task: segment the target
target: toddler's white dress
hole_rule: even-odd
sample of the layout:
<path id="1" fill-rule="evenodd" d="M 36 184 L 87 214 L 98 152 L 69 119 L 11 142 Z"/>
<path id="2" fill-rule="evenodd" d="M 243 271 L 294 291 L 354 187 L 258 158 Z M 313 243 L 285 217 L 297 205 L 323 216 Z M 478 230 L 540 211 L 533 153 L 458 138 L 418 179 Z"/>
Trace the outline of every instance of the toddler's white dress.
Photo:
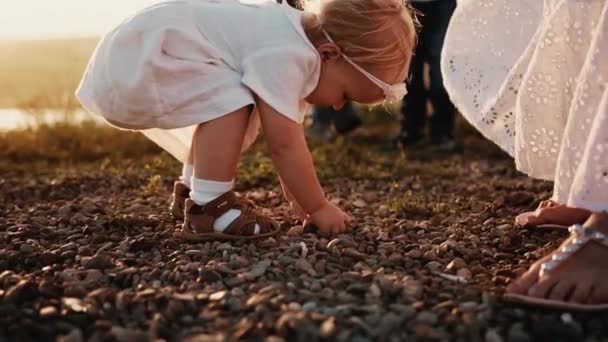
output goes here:
<path id="1" fill-rule="evenodd" d="M 514 157 L 518 169 L 533 177 L 555 181 L 553 199 L 558 202 L 592 210 L 608 210 L 608 0 L 461 0 L 449 26 L 442 56 L 442 67 L 445 85 L 453 101 L 466 118 L 486 136 Z"/>
<path id="2" fill-rule="evenodd" d="M 197 124 L 207 122 L 249 105 L 255 105 L 255 94 L 276 110 L 296 122 L 303 123 L 307 105 L 303 99 L 316 88 L 320 73 L 320 57 L 303 30 L 300 12 L 286 5 L 280 5 L 270 0 L 247 4 L 231 0 L 177 0 L 162 3 L 145 9 L 129 18 L 103 37 L 91 58 L 76 94 L 83 107 L 90 112 L 102 116 L 113 125 L 125 129 L 142 130 L 144 134 L 180 160 L 185 162 L 191 143 L 192 135 Z M 243 147 L 244 150 L 255 140 L 260 126 L 258 113 L 254 110 L 249 123 Z"/>

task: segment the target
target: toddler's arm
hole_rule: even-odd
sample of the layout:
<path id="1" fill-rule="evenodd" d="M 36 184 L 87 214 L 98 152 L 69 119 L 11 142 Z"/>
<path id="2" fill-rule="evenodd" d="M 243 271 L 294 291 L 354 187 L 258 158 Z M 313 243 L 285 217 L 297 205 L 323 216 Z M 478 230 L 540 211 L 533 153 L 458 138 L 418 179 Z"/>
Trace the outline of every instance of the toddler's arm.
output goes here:
<path id="1" fill-rule="evenodd" d="M 297 123 L 284 116 L 258 98 L 258 106 L 264 137 L 268 145 L 269 152 L 280 178 L 284 185 L 307 213 L 313 213 L 326 205 L 327 201 L 316 174 L 311 155 L 308 149 L 302 127 Z"/>

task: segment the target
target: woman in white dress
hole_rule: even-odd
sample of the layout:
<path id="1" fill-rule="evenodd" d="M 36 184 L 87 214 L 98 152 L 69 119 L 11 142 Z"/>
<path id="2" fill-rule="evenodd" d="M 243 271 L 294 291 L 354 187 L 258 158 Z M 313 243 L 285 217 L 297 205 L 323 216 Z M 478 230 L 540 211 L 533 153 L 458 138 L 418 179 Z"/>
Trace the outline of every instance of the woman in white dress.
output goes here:
<path id="1" fill-rule="evenodd" d="M 460 2 L 450 24 L 443 51 L 442 64 L 445 85 L 453 101 L 468 120 L 486 136 L 514 157 L 518 169 L 532 177 L 554 181 L 553 199 L 542 203 L 536 212 L 518 217 L 519 223 L 539 227 L 569 227 L 571 235 L 558 249 L 532 265 L 528 272 L 509 286 L 506 298 L 540 305 L 573 309 L 608 309 L 608 170 L 608 0 L 465 0 Z"/>

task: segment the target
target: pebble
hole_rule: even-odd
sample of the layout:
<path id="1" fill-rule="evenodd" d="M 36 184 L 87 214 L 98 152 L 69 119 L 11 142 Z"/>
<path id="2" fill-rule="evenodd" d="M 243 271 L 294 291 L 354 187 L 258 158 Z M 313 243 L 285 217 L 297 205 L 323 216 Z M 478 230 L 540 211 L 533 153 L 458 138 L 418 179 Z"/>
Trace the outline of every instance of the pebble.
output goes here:
<path id="1" fill-rule="evenodd" d="M 460 155 L 429 161 L 389 154 L 374 160 L 379 150 L 368 153 L 367 141 L 339 141 L 340 163 L 353 159 L 351 149 L 360 149 L 366 165 L 346 165 L 320 174 L 328 196 L 348 209 L 356 222 L 351 233 L 326 238 L 306 233 L 302 226 L 293 226 L 294 217 L 269 173 L 270 159 L 255 156 L 263 174 L 241 176 L 243 195 L 261 202 L 259 210 L 282 223 L 283 232 L 275 237 L 251 241 L 188 241 L 172 236 L 182 223 L 173 221 L 166 210 L 174 171 L 178 164 L 152 148 L 135 160 L 128 160 L 129 169 L 122 172 L 119 166 L 109 165 L 80 172 L 75 165 L 51 162 L 41 170 L 34 168 L 27 178 L 10 172 L 0 179 L 0 195 L 11 200 L 0 203 L 5 232 L 0 238 L 0 301 L 2 305 L 0 340 L 119 341 L 178 340 L 191 341 L 255 340 L 280 341 L 322 340 L 333 341 L 532 341 L 541 339 L 583 341 L 608 334 L 605 323 L 596 315 L 569 315 L 503 306 L 495 295 L 503 291 L 505 278 L 519 277 L 548 248 L 557 247 L 559 234 L 533 234 L 512 225 L 513 216 L 534 204 L 520 202 L 530 195 L 536 200 L 552 192 L 550 184 L 518 176 L 510 160 L 480 158 Z M 524 193 L 517 208 L 506 204 L 504 198 L 515 191 Z M 312 147 L 314 157 L 334 148 L 331 144 Z M 331 158 L 317 165 L 322 169 L 338 167 Z M 355 166 L 362 178 L 351 179 L 347 173 Z M 136 135 L 125 140 L 135 145 L 142 138 Z M 457 275 L 470 280 L 467 286 L 457 281 Z M 249 164 L 238 170 L 249 172 Z"/>
<path id="2" fill-rule="evenodd" d="M 438 315 L 430 311 L 422 311 L 416 315 L 415 322 L 423 324 L 432 325 L 436 324 L 438 320 Z"/>
<path id="3" fill-rule="evenodd" d="M 304 232 L 304 227 L 301 225 L 297 225 L 292 227 L 287 231 L 286 235 L 289 236 L 299 236 L 303 234 Z"/>
<path id="4" fill-rule="evenodd" d="M 313 311 L 317 309 L 317 304 L 314 302 L 310 301 L 305 303 L 304 304 L 302 307 L 303 310 L 306 311 Z"/>
<path id="5" fill-rule="evenodd" d="M 34 249 L 32 245 L 26 243 L 22 243 L 24 244 L 21 244 L 19 249 L 21 253 L 28 254 L 30 254 L 34 252 Z"/>
<path id="6" fill-rule="evenodd" d="M 84 257 L 81 262 L 84 267 L 89 269 L 93 269 L 102 270 L 112 268 L 114 267 L 114 264 L 110 258 L 111 257 L 100 255 L 96 255 L 92 257 Z"/>
<path id="7" fill-rule="evenodd" d="M 466 266 L 466 262 L 463 259 L 459 258 L 455 258 L 446 266 L 446 270 L 449 271 L 457 271 L 465 267 Z"/>
<path id="8" fill-rule="evenodd" d="M 320 335 L 325 338 L 328 338 L 336 333 L 336 326 L 335 319 L 334 317 L 331 317 L 327 319 L 321 324 L 320 331 Z"/>
<path id="9" fill-rule="evenodd" d="M 407 255 L 409 258 L 418 259 L 422 257 L 422 252 L 418 249 L 411 249 L 407 254 Z"/>
<path id="10" fill-rule="evenodd" d="M 437 261 L 429 261 L 426 265 L 426 267 L 432 271 L 437 271 L 441 269 L 441 263 Z"/>
<path id="11" fill-rule="evenodd" d="M 501 336 L 498 333 L 496 329 L 488 329 L 485 334 L 485 342 L 503 342 L 503 340 Z"/>
<path id="12" fill-rule="evenodd" d="M 363 208 L 367 207 L 368 204 L 362 199 L 356 199 L 353 203 L 354 206 L 358 208 Z"/>
<path id="13" fill-rule="evenodd" d="M 23 279 L 6 291 L 3 300 L 6 303 L 18 303 L 35 297 L 37 293 L 37 289 L 35 285 L 32 281 Z"/>
<path id="14" fill-rule="evenodd" d="M 313 277 L 317 275 L 317 273 L 310 263 L 305 259 L 301 258 L 300 258 L 296 261 L 295 266 L 297 270 L 298 270 L 306 273 Z"/>
<path id="15" fill-rule="evenodd" d="M 40 317 L 44 318 L 48 318 L 55 317 L 58 313 L 58 309 L 53 306 L 48 306 L 41 308 L 39 312 Z"/>
<path id="16" fill-rule="evenodd" d="M 80 329 L 73 329 L 66 335 L 59 336 L 56 341 L 59 342 L 82 342 L 83 338 L 82 333 Z"/>
<path id="17" fill-rule="evenodd" d="M 475 302 L 463 302 L 458 305 L 459 310 L 462 312 L 471 312 L 477 310 L 479 304 Z"/>
<path id="18" fill-rule="evenodd" d="M 209 296 L 209 300 L 214 301 L 219 301 L 226 297 L 227 292 L 225 291 L 219 291 L 214 293 Z"/>
<path id="19" fill-rule="evenodd" d="M 461 268 L 463 269 L 459 269 L 456 274 L 461 277 L 467 280 L 473 279 L 472 278 L 472 274 L 470 270 L 466 268 Z"/>
<path id="20" fill-rule="evenodd" d="M 523 323 L 516 323 L 511 325 L 508 332 L 507 341 L 510 342 L 527 342 L 531 341 L 531 340 L 528 334 L 524 331 L 523 327 Z"/>

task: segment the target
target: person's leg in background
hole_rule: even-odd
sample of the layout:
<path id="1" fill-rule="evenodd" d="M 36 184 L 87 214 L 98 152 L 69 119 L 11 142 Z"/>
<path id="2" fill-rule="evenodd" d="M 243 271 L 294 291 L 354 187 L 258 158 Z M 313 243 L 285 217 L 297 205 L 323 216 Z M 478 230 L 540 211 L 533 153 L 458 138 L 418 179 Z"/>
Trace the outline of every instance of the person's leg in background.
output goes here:
<path id="1" fill-rule="evenodd" d="M 346 134 L 352 131 L 361 126 L 362 122 L 360 118 L 357 114 L 353 106 L 352 102 L 347 102 L 341 109 L 337 111 L 333 111 L 333 115 L 331 117 L 335 129 L 338 134 Z"/>
<path id="2" fill-rule="evenodd" d="M 329 141 L 333 139 L 336 133 L 341 135 L 346 134 L 361 126 L 362 121 L 357 114 L 351 102 L 347 102 L 344 107 L 337 111 L 330 107 L 315 107 L 313 114 L 313 120 L 312 125 L 308 128 L 307 133 L 309 136 L 323 141 Z M 335 133 L 332 129 L 332 123 L 335 129 Z"/>
<path id="3" fill-rule="evenodd" d="M 438 0 L 427 4 L 428 8 L 426 27 L 427 34 L 426 36 L 427 40 L 430 81 L 429 98 L 434 108 L 434 112 L 430 119 L 430 132 L 431 144 L 435 145 L 441 149 L 447 151 L 451 151 L 455 149 L 454 136 L 453 136 L 455 116 L 456 110 L 443 84 L 443 80 L 440 63 L 443 44 L 450 19 L 456 7 L 456 0 Z"/>
<path id="4" fill-rule="evenodd" d="M 312 122 L 311 126 L 307 128 L 306 132 L 309 137 L 323 141 L 329 141 L 334 138 L 334 134 L 331 128 L 332 119 L 332 115 L 333 109 L 329 107 L 323 107 L 315 106 L 312 116 Z"/>
<path id="5" fill-rule="evenodd" d="M 426 91 L 424 85 L 424 63 L 421 57 L 418 53 L 421 45 L 419 44 L 413 57 L 410 67 L 410 75 L 408 85 L 408 92 L 402 101 L 401 116 L 401 132 L 398 138 L 399 142 L 404 148 L 415 144 L 421 141 L 424 137 L 424 132 L 426 124 Z"/>

